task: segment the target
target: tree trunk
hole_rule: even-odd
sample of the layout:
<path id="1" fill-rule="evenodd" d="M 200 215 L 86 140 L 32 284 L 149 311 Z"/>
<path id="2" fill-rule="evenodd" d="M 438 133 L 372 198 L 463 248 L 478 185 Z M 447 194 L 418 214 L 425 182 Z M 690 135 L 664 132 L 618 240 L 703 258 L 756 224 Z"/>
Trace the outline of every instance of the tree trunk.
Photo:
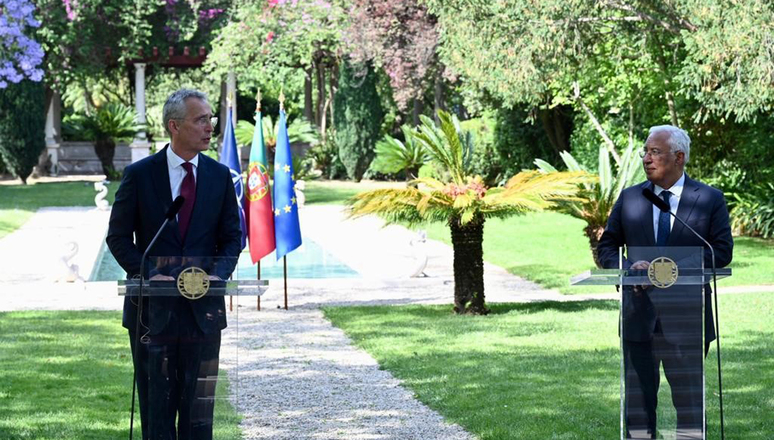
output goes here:
<path id="1" fill-rule="evenodd" d="M 316 117 L 316 123 L 323 137 L 325 133 L 324 127 L 322 127 L 322 122 L 324 121 L 324 117 L 326 101 L 326 95 L 325 86 L 326 82 L 325 77 L 325 69 L 320 60 L 315 63 L 317 87 L 317 97 L 316 108 L 317 112 Z"/>
<path id="2" fill-rule="evenodd" d="M 442 110 L 446 111 L 445 98 L 445 89 L 442 76 L 439 68 L 436 74 L 434 85 L 434 115 L 437 119 L 438 110 Z"/>
<path id="3" fill-rule="evenodd" d="M 95 141 L 94 148 L 95 152 L 101 163 L 103 171 L 107 178 L 111 178 L 114 173 L 115 169 L 113 165 L 113 161 L 115 150 L 115 141 L 109 138 L 107 139 L 99 139 Z"/>
<path id="4" fill-rule="evenodd" d="M 604 226 L 592 226 L 590 225 L 584 228 L 584 233 L 587 237 L 589 241 L 590 247 L 595 264 L 597 268 L 603 268 L 601 263 L 599 259 L 598 250 L 598 245 L 604 230 Z"/>
<path id="5" fill-rule="evenodd" d="M 454 311 L 459 314 L 471 314 L 484 315 L 489 313 L 485 303 L 483 255 L 483 239 L 484 217 L 477 216 L 470 222 L 463 226 L 458 217 L 454 217 L 449 222 L 453 247 L 454 259 Z"/>
<path id="6" fill-rule="evenodd" d="M 421 97 L 414 98 L 413 104 L 412 121 L 414 127 L 418 127 L 421 122 L 419 117 L 422 112 L 422 104 Z"/>
<path id="7" fill-rule="evenodd" d="M 313 95 L 312 73 L 312 69 L 310 68 L 304 71 L 305 75 L 304 84 L 304 116 L 309 123 L 313 123 L 315 121 L 314 117 L 313 102 L 312 93 Z"/>

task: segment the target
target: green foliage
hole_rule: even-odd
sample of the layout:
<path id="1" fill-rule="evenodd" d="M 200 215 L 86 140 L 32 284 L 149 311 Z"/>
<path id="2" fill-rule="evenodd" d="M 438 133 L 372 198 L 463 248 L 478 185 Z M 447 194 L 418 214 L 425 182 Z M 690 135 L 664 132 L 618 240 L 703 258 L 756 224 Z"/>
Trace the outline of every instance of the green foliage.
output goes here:
<path id="1" fill-rule="evenodd" d="M 768 182 L 757 185 L 756 191 L 749 193 L 737 193 L 733 194 L 734 200 L 733 207 L 730 214 L 732 219 L 732 227 L 738 234 L 767 239 L 774 238 L 774 184 Z"/>
<path id="2" fill-rule="evenodd" d="M 494 131 L 493 158 L 498 176 L 510 176 L 524 169 L 531 168 L 532 162 L 535 157 L 544 157 L 549 160 L 560 159 L 552 147 L 543 128 L 530 118 L 530 114 L 522 107 L 516 107 L 509 109 L 504 107 L 497 110 Z"/>
<path id="3" fill-rule="evenodd" d="M 415 141 L 413 130 L 410 125 L 404 125 L 400 128 L 404 136 L 404 141 L 392 137 L 387 135 L 376 144 L 376 156 L 374 160 L 371 164 L 371 169 L 386 174 L 396 174 L 402 171 L 404 172 L 407 180 L 419 178 L 419 169 L 430 159 L 422 145 Z"/>
<path id="4" fill-rule="evenodd" d="M 297 117 L 287 126 L 289 143 L 303 143 L 314 145 L 318 143 L 320 139 L 319 134 L 314 125 L 302 117 Z M 263 114 L 262 119 L 264 141 L 267 151 L 273 152 L 276 146 L 276 140 L 279 130 L 279 119 L 275 123 L 271 116 Z M 235 135 L 238 145 L 251 146 L 255 129 L 255 125 L 245 120 L 239 120 L 235 129 Z"/>
<path id="5" fill-rule="evenodd" d="M 138 123 L 134 110 L 119 103 L 107 103 L 91 114 L 81 115 L 74 115 L 63 121 L 63 131 L 68 132 L 71 137 L 76 137 L 94 142 L 95 152 L 102 163 L 103 171 L 110 179 L 115 179 L 120 176 L 113 165 L 113 159 L 117 140 L 130 139 L 143 129 L 144 125 Z"/>
<path id="6" fill-rule="evenodd" d="M 8 87 L 0 92 L 0 159 L 11 173 L 25 183 L 45 146 L 44 134 L 45 130 L 45 91 L 42 83 L 29 80 L 24 80 L 16 84 L 10 83 Z"/>
<path id="7" fill-rule="evenodd" d="M 372 67 L 367 65 L 360 68 L 345 62 L 340 67 L 339 89 L 335 96 L 334 115 L 335 137 L 340 159 L 346 170 L 349 178 L 356 181 L 361 180 L 363 175 L 368 168 L 374 155 L 374 150 L 384 114 L 376 89 L 376 76 Z"/>

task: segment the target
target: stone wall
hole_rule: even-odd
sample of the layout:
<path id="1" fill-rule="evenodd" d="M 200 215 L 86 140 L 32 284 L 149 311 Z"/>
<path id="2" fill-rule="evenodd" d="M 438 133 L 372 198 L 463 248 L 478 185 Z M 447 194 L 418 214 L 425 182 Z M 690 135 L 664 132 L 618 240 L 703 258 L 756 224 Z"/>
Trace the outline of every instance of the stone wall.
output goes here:
<path id="1" fill-rule="evenodd" d="M 62 142 L 57 149 L 58 159 L 57 171 L 59 175 L 82 174 L 102 174 L 102 169 L 101 164 L 94 150 L 93 143 L 80 141 L 78 142 Z M 114 159 L 114 165 L 117 170 L 122 170 L 131 163 L 131 152 L 127 143 L 119 143 L 116 147 Z"/>

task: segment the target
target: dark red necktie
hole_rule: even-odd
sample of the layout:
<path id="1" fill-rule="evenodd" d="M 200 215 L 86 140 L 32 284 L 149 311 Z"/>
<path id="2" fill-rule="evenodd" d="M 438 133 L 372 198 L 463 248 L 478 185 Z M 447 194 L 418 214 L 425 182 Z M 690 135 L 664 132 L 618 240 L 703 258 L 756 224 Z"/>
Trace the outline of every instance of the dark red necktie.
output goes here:
<path id="1" fill-rule="evenodd" d="M 193 171 L 193 166 L 190 162 L 185 162 L 181 165 L 186 171 L 187 173 L 182 182 L 180 194 L 185 200 L 178 214 L 178 222 L 181 238 L 184 242 L 190 221 L 196 195 L 196 183 Z"/>

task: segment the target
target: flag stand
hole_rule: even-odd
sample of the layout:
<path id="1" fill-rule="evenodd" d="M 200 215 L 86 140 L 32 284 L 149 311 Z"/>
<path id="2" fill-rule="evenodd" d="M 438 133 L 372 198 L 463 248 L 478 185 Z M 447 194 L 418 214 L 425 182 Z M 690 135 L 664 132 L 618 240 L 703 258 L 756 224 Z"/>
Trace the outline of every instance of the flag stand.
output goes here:
<path id="1" fill-rule="evenodd" d="M 259 260 L 257 263 L 257 280 L 261 280 L 261 264 Z M 257 296 L 257 302 L 256 306 L 257 311 L 261 311 L 261 301 L 260 296 L 261 295 Z"/>

